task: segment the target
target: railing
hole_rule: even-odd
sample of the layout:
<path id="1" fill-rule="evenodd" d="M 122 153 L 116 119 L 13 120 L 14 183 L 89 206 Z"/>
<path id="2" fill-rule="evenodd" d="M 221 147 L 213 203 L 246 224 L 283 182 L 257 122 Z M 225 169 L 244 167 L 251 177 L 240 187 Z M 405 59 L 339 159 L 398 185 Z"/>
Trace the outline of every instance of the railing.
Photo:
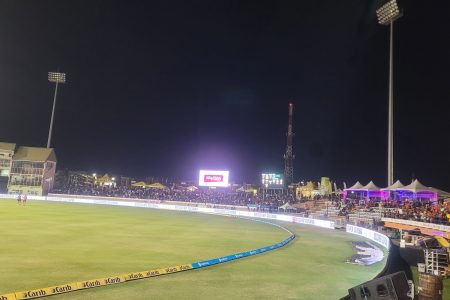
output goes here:
<path id="1" fill-rule="evenodd" d="M 382 221 L 387 222 L 405 225 L 408 225 L 416 227 L 421 227 L 446 232 L 450 232 L 450 226 L 437 224 L 432 223 L 422 222 L 409 220 L 390 218 L 382 218 Z"/>

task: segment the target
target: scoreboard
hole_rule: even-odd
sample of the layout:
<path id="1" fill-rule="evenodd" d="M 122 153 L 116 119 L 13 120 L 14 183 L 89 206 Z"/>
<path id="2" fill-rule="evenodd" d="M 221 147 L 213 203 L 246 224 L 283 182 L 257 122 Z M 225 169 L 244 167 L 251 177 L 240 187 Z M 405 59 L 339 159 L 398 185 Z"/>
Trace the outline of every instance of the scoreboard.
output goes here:
<path id="1" fill-rule="evenodd" d="M 262 172 L 261 177 L 262 186 L 267 189 L 283 189 L 284 185 L 283 175 L 278 173 L 263 173 Z"/>

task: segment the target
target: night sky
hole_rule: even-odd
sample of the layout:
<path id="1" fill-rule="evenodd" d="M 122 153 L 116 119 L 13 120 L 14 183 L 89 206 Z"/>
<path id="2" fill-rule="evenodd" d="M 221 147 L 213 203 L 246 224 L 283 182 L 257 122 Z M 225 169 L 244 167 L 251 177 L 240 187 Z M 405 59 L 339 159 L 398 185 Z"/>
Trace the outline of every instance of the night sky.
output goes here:
<path id="1" fill-rule="evenodd" d="M 77 0 L 45 1 L 0 0 L 0 141 L 45 148 L 55 86 L 47 81 L 47 72 L 59 70 L 67 74 L 67 83 L 59 89 L 52 145 L 56 150 L 59 169 L 81 170 L 100 173 L 106 172 L 137 177 L 167 177 L 175 179 L 195 179 L 200 168 L 231 170 L 231 180 L 248 182 L 257 179 L 261 171 L 282 171 L 286 139 L 288 102 L 294 101 L 294 128 L 294 180 L 317 180 L 324 175 L 349 185 L 359 179 L 364 185 L 370 180 L 385 187 L 387 156 L 388 60 L 388 28 L 377 24 L 375 13 L 377 1 L 352 0 L 276 1 L 81 1 Z M 408 184 L 413 176 L 426 185 L 450 190 L 450 91 L 450 23 L 448 1 L 399 1 L 405 15 L 395 24 L 395 60 L 394 178 Z"/>

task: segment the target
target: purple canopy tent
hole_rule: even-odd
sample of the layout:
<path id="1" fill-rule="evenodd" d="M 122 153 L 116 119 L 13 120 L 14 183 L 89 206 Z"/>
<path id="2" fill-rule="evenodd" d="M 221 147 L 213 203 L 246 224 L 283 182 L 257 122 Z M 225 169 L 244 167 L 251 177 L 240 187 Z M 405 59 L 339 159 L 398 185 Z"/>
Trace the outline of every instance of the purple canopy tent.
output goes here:
<path id="1" fill-rule="evenodd" d="M 370 201 L 371 199 L 380 198 L 380 200 L 386 200 L 386 194 L 378 187 L 372 182 L 374 181 L 370 181 L 367 185 L 363 186 L 358 181 L 353 186 L 349 188 L 344 190 L 344 201 L 346 200 L 349 192 L 353 194 L 357 194 L 358 195 L 360 200 L 362 199 Z"/>
<path id="2" fill-rule="evenodd" d="M 437 197 L 438 197 L 436 189 L 431 188 L 427 187 L 422 184 L 416 179 L 410 184 L 401 188 L 396 189 L 396 193 L 397 192 L 402 202 L 405 199 L 414 201 L 427 202 L 433 202 L 433 204 L 437 204 Z"/>

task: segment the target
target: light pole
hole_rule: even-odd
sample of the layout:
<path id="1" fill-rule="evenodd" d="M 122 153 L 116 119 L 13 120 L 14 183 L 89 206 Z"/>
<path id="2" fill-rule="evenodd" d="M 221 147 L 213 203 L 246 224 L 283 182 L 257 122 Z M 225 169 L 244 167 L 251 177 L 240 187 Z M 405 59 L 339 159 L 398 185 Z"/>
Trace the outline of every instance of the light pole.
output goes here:
<path id="1" fill-rule="evenodd" d="M 390 25 L 390 38 L 389 61 L 389 101 L 388 124 L 388 159 L 387 182 L 388 186 L 393 185 L 393 37 L 394 21 L 402 16 L 402 14 L 399 9 L 396 0 L 390 0 L 380 7 L 376 12 L 379 24 L 384 25 Z"/>
<path id="2" fill-rule="evenodd" d="M 65 73 L 53 72 L 49 72 L 48 74 L 48 78 L 49 82 L 55 82 L 55 87 L 53 105 L 50 123 L 49 132 L 48 137 L 47 148 L 50 148 L 53 124 L 55 108 L 57 94 L 58 86 L 59 83 L 65 83 L 66 81 L 66 75 Z"/>

